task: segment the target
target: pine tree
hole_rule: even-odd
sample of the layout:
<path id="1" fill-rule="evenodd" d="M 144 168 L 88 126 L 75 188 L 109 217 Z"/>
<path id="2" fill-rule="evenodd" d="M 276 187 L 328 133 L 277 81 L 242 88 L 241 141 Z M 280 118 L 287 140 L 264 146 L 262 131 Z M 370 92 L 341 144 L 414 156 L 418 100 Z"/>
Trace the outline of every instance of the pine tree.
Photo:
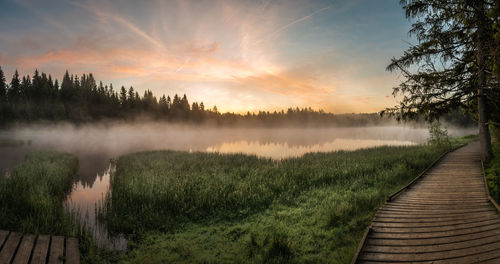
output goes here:
<path id="1" fill-rule="evenodd" d="M 7 121 L 10 117 L 6 116 L 8 115 L 7 104 L 7 86 L 5 76 L 0 66 L 0 124 L 1 124 Z"/>
<path id="2" fill-rule="evenodd" d="M 73 94 L 73 82 L 70 77 L 68 71 L 66 70 L 62 80 L 60 93 L 61 99 L 65 104 L 70 102 L 71 101 Z"/>
<path id="3" fill-rule="evenodd" d="M 492 89 L 490 92 L 490 98 L 494 98 L 491 100 L 492 112 L 491 119 L 493 120 L 493 124 L 497 130 L 497 137 L 500 136 L 500 0 L 496 0 L 493 10 L 490 14 L 490 17 L 493 21 L 493 29 L 494 45 L 492 46 L 493 62 L 493 74 L 496 81 L 496 89 Z"/>
<path id="4" fill-rule="evenodd" d="M 410 47 L 400 58 L 393 58 L 387 69 L 391 71 L 398 70 L 407 79 L 393 90 L 393 95 L 403 95 L 401 103 L 395 107 L 384 110 L 382 114 L 387 113 L 395 115 L 399 118 L 407 119 L 416 118 L 422 116 L 430 120 L 436 119 L 441 115 L 459 107 L 474 109 L 478 114 L 478 124 L 480 132 L 481 152 L 482 160 L 487 161 L 491 159 L 491 141 L 487 124 L 488 120 L 487 99 L 484 91 L 491 88 L 491 64 L 492 22 L 487 15 L 492 5 L 492 1 L 432 0 L 401 0 L 407 18 L 415 20 L 409 33 L 417 38 L 418 44 Z"/>
<path id="5" fill-rule="evenodd" d="M 18 102 L 21 96 L 21 91 L 19 75 L 18 71 L 16 69 L 11 81 L 9 91 L 8 89 L 7 95 L 9 102 L 13 103 Z"/>
<path id="6" fill-rule="evenodd" d="M 6 80 L 4 74 L 0 66 L 0 104 L 6 102 L 7 100 L 7 87 Z"/>
<path id="7" fill-rule="evenodd" d="M 122 109 L 123 109 L 127 108 L 127 92 L 124 86 L 122 86 L 120 90 L 120 95 L 119 99 Z"/>

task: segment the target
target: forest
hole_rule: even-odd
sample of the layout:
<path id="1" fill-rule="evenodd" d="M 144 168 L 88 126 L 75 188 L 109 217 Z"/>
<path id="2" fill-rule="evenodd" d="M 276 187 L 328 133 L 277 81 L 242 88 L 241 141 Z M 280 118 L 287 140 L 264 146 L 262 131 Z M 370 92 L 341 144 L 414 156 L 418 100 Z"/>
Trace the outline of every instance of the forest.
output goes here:
<path id="1" fill-rule="evenodd" d="M 285 111 L 261 111 L 244 115 L 233 113 L 220 113 L 215 105 L 211 108 L 205 107 L 203 102 L 190 102 L 185 94 L 182 97 L 176 94 L 172 97 L 163 95 L 158 99 L 150 90 L 146 90 L 142 96 L 131 85 L 128 89 L 122 86 L 119 90 L 115 90 L 112 84 L 104 85 L 101 80 L 98 85 L 93 74 L 71 75 L 66 71 L 60 83 L 50 75 L 36 70 L 31 78 L 28 74 L 21 77 L 17 70 L 8 84 L 4 74 L 0 67 L 0 124 L 6 124 L 16 121 L 30 122 L 40 120 L 55 121 L 88 122 L 104 120 L 135 120 L 139 119 L 158 120 L 175 122 L 212 123 L 223 125 L 235 124 L 262 125 L 307 124 L 322 125 L 359 125 L 378 124 L 384 120 L 376 114 L 363 114 L 337 115 L 326 113 L 322 110 L 316 111 L 310 108 L 289 108 Z"/>
<path id="2" fill-rule="evenodd" d="M 361 126 L 395 124 L 395 118 L 388 116 L 381 116 L 377 113 L 364 113 L 338 114 L 328 113 L 322 110 L 315 110 L 310 107 L 291 107 L 286 110 L 249 112 L 242 114 L 231 112 L 221 113 L 216 106 L 210 107 L 205 106 L 203 102 L 190 102 L 186 95 L 181 96 L 177 94 L 170 96 L 164 94 L 158 99 L 151 90 L 145 90 L 142 96 L 131 85 L 128 89 L 123 86 L 116 91 L 112 84 L 106 85 L 101 81 L 97 82 L 92 73 L 79 76 L 71 74 L 67 71 L 60 82 L 49 74 L 35 70 L 33 76 L 20 76 L 17 69 L 13 75 L 11 81 L 7 82 L 4 73 L 0 66 L 0 125 L 7 125 L 15 122 L 54 121 L 68 121 L 74 123 L 83 123 L 118 120 L 129 121 L 145 120 L 152 121 L 162 121 L 197 124 L 210 124 L 224 126 L 264 126 L 268 127 L 283 126 Z M 455 111 L 443 116 L 444 121 L 460 126 L 469 126 L 474 124 L 470 116 L 464 114 L 460 111 Z"/>

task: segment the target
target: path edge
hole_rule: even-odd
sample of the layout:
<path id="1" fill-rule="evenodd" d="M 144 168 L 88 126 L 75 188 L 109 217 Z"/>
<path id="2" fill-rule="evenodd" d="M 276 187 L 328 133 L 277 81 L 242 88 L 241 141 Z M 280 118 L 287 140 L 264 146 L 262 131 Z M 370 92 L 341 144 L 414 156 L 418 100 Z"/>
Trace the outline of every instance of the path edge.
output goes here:
<path id="1" fill-rule="evenodd" d="M 489 188 L 486 177 L 485 169 L 484 167 L 484 163 L 482 159 L 481 161 L 481 165 L 483 177 L 483 180 L 485 187 L 487 193 L 488 199 L 493 206 L 497 209 L 497 212 L 500 212 L 500 207 L 493 197 L 491 196 Z"/>

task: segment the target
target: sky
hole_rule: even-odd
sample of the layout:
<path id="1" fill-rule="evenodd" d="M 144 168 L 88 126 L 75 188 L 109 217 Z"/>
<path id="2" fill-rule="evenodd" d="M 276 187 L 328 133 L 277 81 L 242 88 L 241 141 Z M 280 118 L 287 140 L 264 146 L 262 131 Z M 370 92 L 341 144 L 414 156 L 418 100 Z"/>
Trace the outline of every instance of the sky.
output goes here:
<path id="1" fill-rule="evenodd" d="M 0 64 L 9 82 L 16 68 L 23 75 L 32 75 L 36 68 L 60 80 L 66 70 L 74 74 L 93 73 L 95 78 L 107 84 L 112 83 L 115 88 L 132 86 L 141 93 L 148 88 L 158 97 L 162 95 L 186 94 L 190 101 L 203 101 L 206 106 L 216 105 L 219 111 L 244 113 L 262 110 L 279 110 L 291 107 L 310 107 L 336 113 L 376 112 L 396 104 L 398 98 L 392 97 L 392 88 L 402 81 L 400 75 L 384 70 L 391 58 L 399 56 L 409 45 L 408 31 L 410 27 L 398 0 L 198 0 L 120 1 L 0 0 Z"/>

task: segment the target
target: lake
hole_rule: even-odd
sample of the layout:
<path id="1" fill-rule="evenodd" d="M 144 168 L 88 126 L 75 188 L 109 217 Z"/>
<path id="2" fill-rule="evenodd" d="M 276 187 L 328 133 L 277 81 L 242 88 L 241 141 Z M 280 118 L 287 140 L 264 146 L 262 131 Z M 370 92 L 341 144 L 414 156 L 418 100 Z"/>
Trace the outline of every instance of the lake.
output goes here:
<path id="1" fill-rule="evenodd" d="M 128 153 L 149 150 L 167 150 L 200 151 L 226 153 L 244 153 L 277 160 L 300 156 L 306 153 L 356 149 L 388 145 L 395 146 L 421 144 L 427 141 L 428 129 L 398 126 L 340 128 L 231 128 L 199 127 L 152 123 L 132 124 L 117 123 L 112 125 L 108 124 L 75 126 L 67 124 L 21 127 L 0 131 L 0 138 L 10 138 L 23 140 L 27 143 L 19 147 L 0 147 L 0 176 L 20 163 L 28 152 L 37 149 L 49 148 L 74 153 L 79 159 L 79 167 L 78 178 L 71 193 L 64 204 L 71 210 L 78 211 L 83 221 L 91 228 L 98 243 L 115 250 L 122 250 L 126 248 L 126 241 L 123 236 L 109 236 L 105 226 L 97 221 L 95 215 L 96 208 L 108 191 L 110 177 L 114 169 L 110 161 Z M 469 129 L 448 129 L 449 135 L 456 136 L 477 133 L 475 128 Z"/>

